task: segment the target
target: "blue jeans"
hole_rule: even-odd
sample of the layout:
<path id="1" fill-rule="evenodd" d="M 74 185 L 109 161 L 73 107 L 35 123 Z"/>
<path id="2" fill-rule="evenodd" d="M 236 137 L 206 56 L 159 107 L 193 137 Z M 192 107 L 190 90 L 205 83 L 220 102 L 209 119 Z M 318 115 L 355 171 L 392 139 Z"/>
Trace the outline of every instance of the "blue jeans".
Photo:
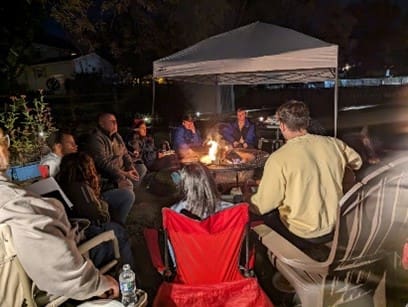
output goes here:
<path id="1" fill-rule="evenodd" d="M 143 163 L 135 163 L 134 166 L 139 175 L 138 185 L 140 183 L 147 172 L 147 168 L 145 164 Z M 134 184 L 135 186 L 135 183 Z"/>
<path id="2" fill-rule="evenodd" d="M 133 205 L 135 200 L 135 196 L 133 191 L 129 189 L 114 189 L 106 191 L 102 193 L 102 197 L 109 205 L 109 211 L 112 220 L 118 223 L 125 225 L 126 220 L 129 213 Z"/>
<path id="3" fill-rule="evenodd" d="M 123 264 L 129 264 L 134 270 L 134 260 L 133 255 L 131 249 L 130 241 L 126 229 L 122 226 L 114 222 L 109 222 L 101 225 L 95 225 L 91 224 L 85 231 L 86 238 L 90 239 L 94 237 L 99 234 L 109 230 L 113 230 L 117 239 L 118 239 L 121 260 Z M 95 266 L 99 268 L 114 258 L 114 251 L 113 246 L 111 242 L 105 242 L 90 250 L 90 257 Z"/>

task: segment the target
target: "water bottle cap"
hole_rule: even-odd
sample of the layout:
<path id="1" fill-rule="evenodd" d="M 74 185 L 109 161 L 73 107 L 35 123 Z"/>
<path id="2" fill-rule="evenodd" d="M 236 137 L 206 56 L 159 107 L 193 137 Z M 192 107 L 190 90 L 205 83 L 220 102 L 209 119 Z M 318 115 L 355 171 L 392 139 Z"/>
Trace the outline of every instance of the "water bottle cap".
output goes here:
<path id="1" fill-rule="evenodd" d="M 130 269 L 130 265 L 128 264 L 124 264 L 123 266 L 123 270 L 129 270 Z"/>

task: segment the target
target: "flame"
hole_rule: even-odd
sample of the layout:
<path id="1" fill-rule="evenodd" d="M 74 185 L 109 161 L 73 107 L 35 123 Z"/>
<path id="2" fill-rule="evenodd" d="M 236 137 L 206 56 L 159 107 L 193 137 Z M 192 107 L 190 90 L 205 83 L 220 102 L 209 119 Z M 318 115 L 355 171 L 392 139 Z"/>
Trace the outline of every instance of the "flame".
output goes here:
<path id="1" fill-rule="evenodd" d="M 218 149 L 218 143 L 214 141 L 210 140 L 207 144 L 211 146 L 210 147 L 209 150 L 208 155 L 211 161 L 216 161 L 216 156 Z"/>
<path id="2" fill-rule="evenodd" d="M 206 144 L 211 146 L 210 147 L 207 155 L 204 155 L 204 156 L 200 158 L 200 161 L 205 164 L 210 164 L 217 160 L 218 143 L 216 141 L 210 140 Z"/>

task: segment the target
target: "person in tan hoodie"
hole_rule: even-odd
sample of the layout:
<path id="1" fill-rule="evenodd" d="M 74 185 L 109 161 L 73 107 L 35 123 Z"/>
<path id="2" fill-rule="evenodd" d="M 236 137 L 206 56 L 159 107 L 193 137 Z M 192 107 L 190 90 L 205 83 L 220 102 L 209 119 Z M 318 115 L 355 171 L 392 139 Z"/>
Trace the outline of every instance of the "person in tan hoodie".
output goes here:
<path id="1" fill-rule="evenodd" d="M 10 226 L 13 237 L 13 241 L 18 258 L 24 270 L 37 287 L 49 295 L 62 296 L 78 300 L 85 300 L 95 296 L 105 298 L 115 298 L 119 296 L 118 282 L 110 275 L 102 275 L 90 260 L 83 257 L 77 247 L 79 240 L 77 229 L 71 226 L 63 206 L 58 200 L 50 198 L 44 198 L 31 194 L 22 188 L 10 182 L 5 174 L 9 160 L 9 153 L 8 149 L 10 141 L 7 135 L 0 128 L 0 196 L 0 222 Z"/>

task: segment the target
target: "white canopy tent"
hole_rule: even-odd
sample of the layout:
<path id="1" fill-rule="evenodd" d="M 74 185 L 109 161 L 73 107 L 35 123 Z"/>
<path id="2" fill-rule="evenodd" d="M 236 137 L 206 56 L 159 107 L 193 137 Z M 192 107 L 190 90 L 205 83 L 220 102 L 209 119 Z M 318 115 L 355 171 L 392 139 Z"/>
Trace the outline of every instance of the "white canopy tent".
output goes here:
<path id="1" fill-rule="evenodd" d="M 334 80 L 334 135 L 337 131 L 337 118 L 338 114 L 337 95 L 338 46 L 306 35 L 287 28 L 259 22 L 251 24 L 208 38 L 190 47 L 164 58 L 157 60 L 153 63 L 153 79 L 163 78 L 194 83 L 221 85 L 244 85 L 267 84 L 302 83 Z M 154 114 L 155 94 L 155 86 L 153 86 L 153 103 L 152 110 Z"/>

